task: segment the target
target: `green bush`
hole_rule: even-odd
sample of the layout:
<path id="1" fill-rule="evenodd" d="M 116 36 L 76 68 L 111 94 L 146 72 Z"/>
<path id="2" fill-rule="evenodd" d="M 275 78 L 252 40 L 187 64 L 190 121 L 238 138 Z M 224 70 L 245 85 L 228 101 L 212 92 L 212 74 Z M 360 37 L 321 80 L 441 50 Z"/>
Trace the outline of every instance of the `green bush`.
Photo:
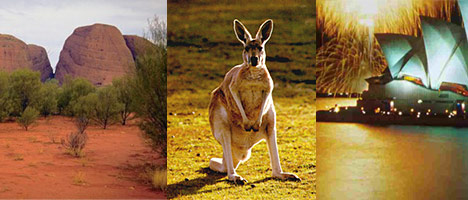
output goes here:
<path id="1" fill-rule="evenodd" d="M 95 108 L 98 101 L 98 97 L 96 93 L 94 93 L 96 92 L 90 93 L 85 96 L 80 97 L 70 105 L 74 114 L 77 119 L 81 119 L 82 121 L 86 121 L 89 123 L 94 118 L 95 114 Z"/>
<path id="2" fill-rule="evenodd" d="M 167 155 L 167 110 L 166 105 L 167 89 L 167 59 L 167 48 L 161 47 L 137 58 L 136 69 L 133 86 L 133 95 L 135 104 L 135 108 L 138 115 L 142 120 L 140 127 L 148 136 L 152 140 L 156 150 L 160 150 L 163 156 Z"/>
<path id="3" fill-rule="evenodd" d="M 1 71 L 0 72 L 0 122 L 3 122 L 10 114 L 13 110 L 13 104 L 10 97 L 9 86 L 9 77 L 8 73 Z"/>
<path id="4" fill-rule="evenodd" d="M 28 131 L 28 129 L 37 119 L 39 115 L 39 111 L 38 111 L 34 108 L 30 106 L 28 106 L 17 120 L 18 123 L 25 128 L 26 131 Z"/>
<path id="5" fill-rule="evenodd" d="M 152 141 L 154 149 L 160 152 L 165 158 L 167 155 L 167 72 L 167 30 L 166 22 L 156 16 L 148 21 L 148 29 L 144 36 L 155 45 L 146 46 L 146 49 L 138 56 L 136 60 L 136 67 L 133 79 L 132 88 L 135 107 L 137 115 L 142 121 L 140 127 Z"/>
<path id="6" fill-rule="evenodd" d="M 38 105 L 40 113 L 45 117 L 49 116 L 57 111 L 57 100 L 59 92 L 59 88 L 58 81 L 54 79 L 50 80 L 49 80 L 43 84 L 42 85 L 40 89 L 39 96 L 40 96 L 38 101 L 39 101 Z"/>
<path id="7" fill-rule="evenodd" d="M 59 95 L 58 100 L 58 108 L 60 113 L 63 114 L 74 116 L 73 109 L 73 105 L 79 98 L 95 91 L 95 86 L 88 81 L 88 80 L 81 78 L 71 79 L 70 77 L 66 77 L 64 84 L 62 86 L 62 90 Z"/>

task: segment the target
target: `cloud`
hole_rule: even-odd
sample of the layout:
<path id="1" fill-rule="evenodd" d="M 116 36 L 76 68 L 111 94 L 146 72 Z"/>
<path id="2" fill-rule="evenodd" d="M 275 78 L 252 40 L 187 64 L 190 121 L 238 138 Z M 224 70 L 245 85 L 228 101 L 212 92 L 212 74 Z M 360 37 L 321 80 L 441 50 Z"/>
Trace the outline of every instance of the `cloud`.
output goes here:
<path id="1" fill-rule="evenodd" d="M 123 34 L 138 35 L 142 35 L 144 30 L 147 26 L 147 19 L 151 18 L 155 15 L 167 20 L 167 5 L 166 0 L 92 0 L 75 1 L 51 0 L 46 1 L 34 0 L 25 0 L 13 1 L 1 0 L 0 15 L 0 33 L 13 35 L 23 41 L 29 44 L 34 44 L 42 46 L 47 50 L 51 64 L 54 70 L 61 50 L 66 39 L 73 31 L 77 27 L 99 23 L 110 24 L 116 26 Z"/>

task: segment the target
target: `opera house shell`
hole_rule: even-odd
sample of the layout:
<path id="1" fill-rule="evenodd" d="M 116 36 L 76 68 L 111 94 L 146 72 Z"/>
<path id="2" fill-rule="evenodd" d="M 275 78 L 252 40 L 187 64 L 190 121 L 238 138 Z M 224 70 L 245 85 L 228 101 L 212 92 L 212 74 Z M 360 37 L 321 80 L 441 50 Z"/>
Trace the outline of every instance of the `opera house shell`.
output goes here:
<path id="1" fill-rule="evenodd" d="M 421 17 L 422 37 L 417 37 L 395 34 L 375 34 L 387 61 L 388 67 L 382 76 L 366 79 L 369 85 L 368 90 L 363 92 L 362 96 L 358 101 L 358 106 L 364 111 L 377 112 L 393 111 L 402 114 L 418 113 L 418 115 L 429 115 L 446 114 L 450 116 L 465 113 L 465 104 L 468 104 L 468 41 L 467 36 L 468 24 L 468 1 L 459 1 L 460 8 L 464 23 L 464 27 L 438 19 L 426 17 Z"/>

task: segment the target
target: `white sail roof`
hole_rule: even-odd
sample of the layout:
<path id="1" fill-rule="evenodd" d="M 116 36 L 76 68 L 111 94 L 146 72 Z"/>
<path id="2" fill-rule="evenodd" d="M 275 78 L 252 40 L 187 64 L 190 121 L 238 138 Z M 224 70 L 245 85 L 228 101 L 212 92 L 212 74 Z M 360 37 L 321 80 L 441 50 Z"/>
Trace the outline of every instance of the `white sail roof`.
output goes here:
<path id="1" fill-rule="evenodd" d="M 460 61 L 460 57 L 454 55 L 463 40 L 466 40 L 466 36 L 462 27 L 442 20 L 425 17 L 421 17 L 421 22 L 423 38 L 425 47 L 428 65 L 428 71 L 430 86 L 433 89 L 439 89 L 442 82 L 441 75 L 445 69 L 446 70 L 449 63 L 451 64 L 450 69 L 459 71 L 461 73 L 467 67 L 465 63 Z M 459 80 L 459 77 L 453 77 L 449 78 Z M 448 82 L 452 82 L 450 79 Z"/>
<path id="2" fill-rule="evenodd" d="M 414 37 L 405 35 L 395 34 L 375 34 L 376 37 L 385 55 L 392 78 L 400 78 L 407 75 L 420 78 L 424 85 L 428 87 L 427 72 L 427 61 L 423 41 L 421 38 Z"/>
<path id="3" fill-rule="evenodd" d="M 438 90 L 443 82 L 454 83 L 468 86 L 468 49 L 467 36 L 465 32 L 468 29 L 465 23 L 465 30 L 460 26 L 447 22 L 443 20 L 426 17 L 421 17 L 422 38 L 418 38 L 404 35 L 392 34 L 376 34 L 376 37 L 381 46 L 393 79 L 399 79 L 406 75 L 416 77 L 421 79 L 423 85 L 431 89 Z M 468 0 L 464 0 L 460 5 L 461 13 L 468 12 Z M 468 19 L 463 21 L 468 24 Z M 468 13 L 462 16 L 468 17 Z"/>

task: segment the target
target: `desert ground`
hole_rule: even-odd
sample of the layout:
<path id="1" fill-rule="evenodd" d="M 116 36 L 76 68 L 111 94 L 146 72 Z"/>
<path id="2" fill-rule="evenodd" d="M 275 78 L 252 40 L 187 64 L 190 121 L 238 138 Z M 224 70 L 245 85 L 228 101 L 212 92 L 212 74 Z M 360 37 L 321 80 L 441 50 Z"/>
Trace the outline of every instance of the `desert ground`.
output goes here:
<path id="1" fill-rule="evenodd" d="M 183 199 L 292 199 L 296 198 L 315 199 L 315 90 L 315 68 L 313 64 L 315 57 L 315 2 L 301 1 L 282 3 L 267 1 L 237 1 L 233 4 L 224 3 L 217 1 L 172 2 L 168 3 L 168 64 L 168 198 Z M 269 156 L 265 141 L 261 142 L 253 148 L 251 158 L 237 168 L 237 173 L 249 181 L 248 185 L 238 186 L 228 181 L 226 174 L 216 173 L 208 169 L 210 157 L 222 157 L 222 148 L 212 135 L 208 120 L 208 107 L 211 91 L 220 84 L 226 72 L 234 66 L 242 62 L 242 45 L 235 37 L 232 23 L 236 18 L 243 22 L 252 34 L 255 34 L 261 23 L 268 18 L 274 19 L 274 28 L 272 36 L 266 47 L 267 59 L 266 63 L 275 84 L 273 96 L 277 113 L 278 145 L 283 172 L 292 172 L 302 178 L 302 182 L 291 182 L 272 179 Z"/>
<path id="2" fill-rule="evenodd" d="M 80 158 L 73 157 L 67 154 L 60 141 L 75 129 L 72 118 L 60 116 L 53 116 L 46 119 L 42 118 L 27 132 L 15 122 L 0 123 L 0 198 L 39 198 L 43 199 L 54 198 L 105 198 L 109 199 L 118 198 L 132 199 L 165 198 L 165 194 L 159 190 L 151 189 L 151 185 L 144 182 L 145 170 L 151 166 L 163 164 L 166 160 L 158 156 L 145 142 L 135 120 L 126 126 L 114 125 L 105 130 L 97 126 L 90 126 L 87 130 L 89 139 L 84 151 L 84 156 Z"/>

